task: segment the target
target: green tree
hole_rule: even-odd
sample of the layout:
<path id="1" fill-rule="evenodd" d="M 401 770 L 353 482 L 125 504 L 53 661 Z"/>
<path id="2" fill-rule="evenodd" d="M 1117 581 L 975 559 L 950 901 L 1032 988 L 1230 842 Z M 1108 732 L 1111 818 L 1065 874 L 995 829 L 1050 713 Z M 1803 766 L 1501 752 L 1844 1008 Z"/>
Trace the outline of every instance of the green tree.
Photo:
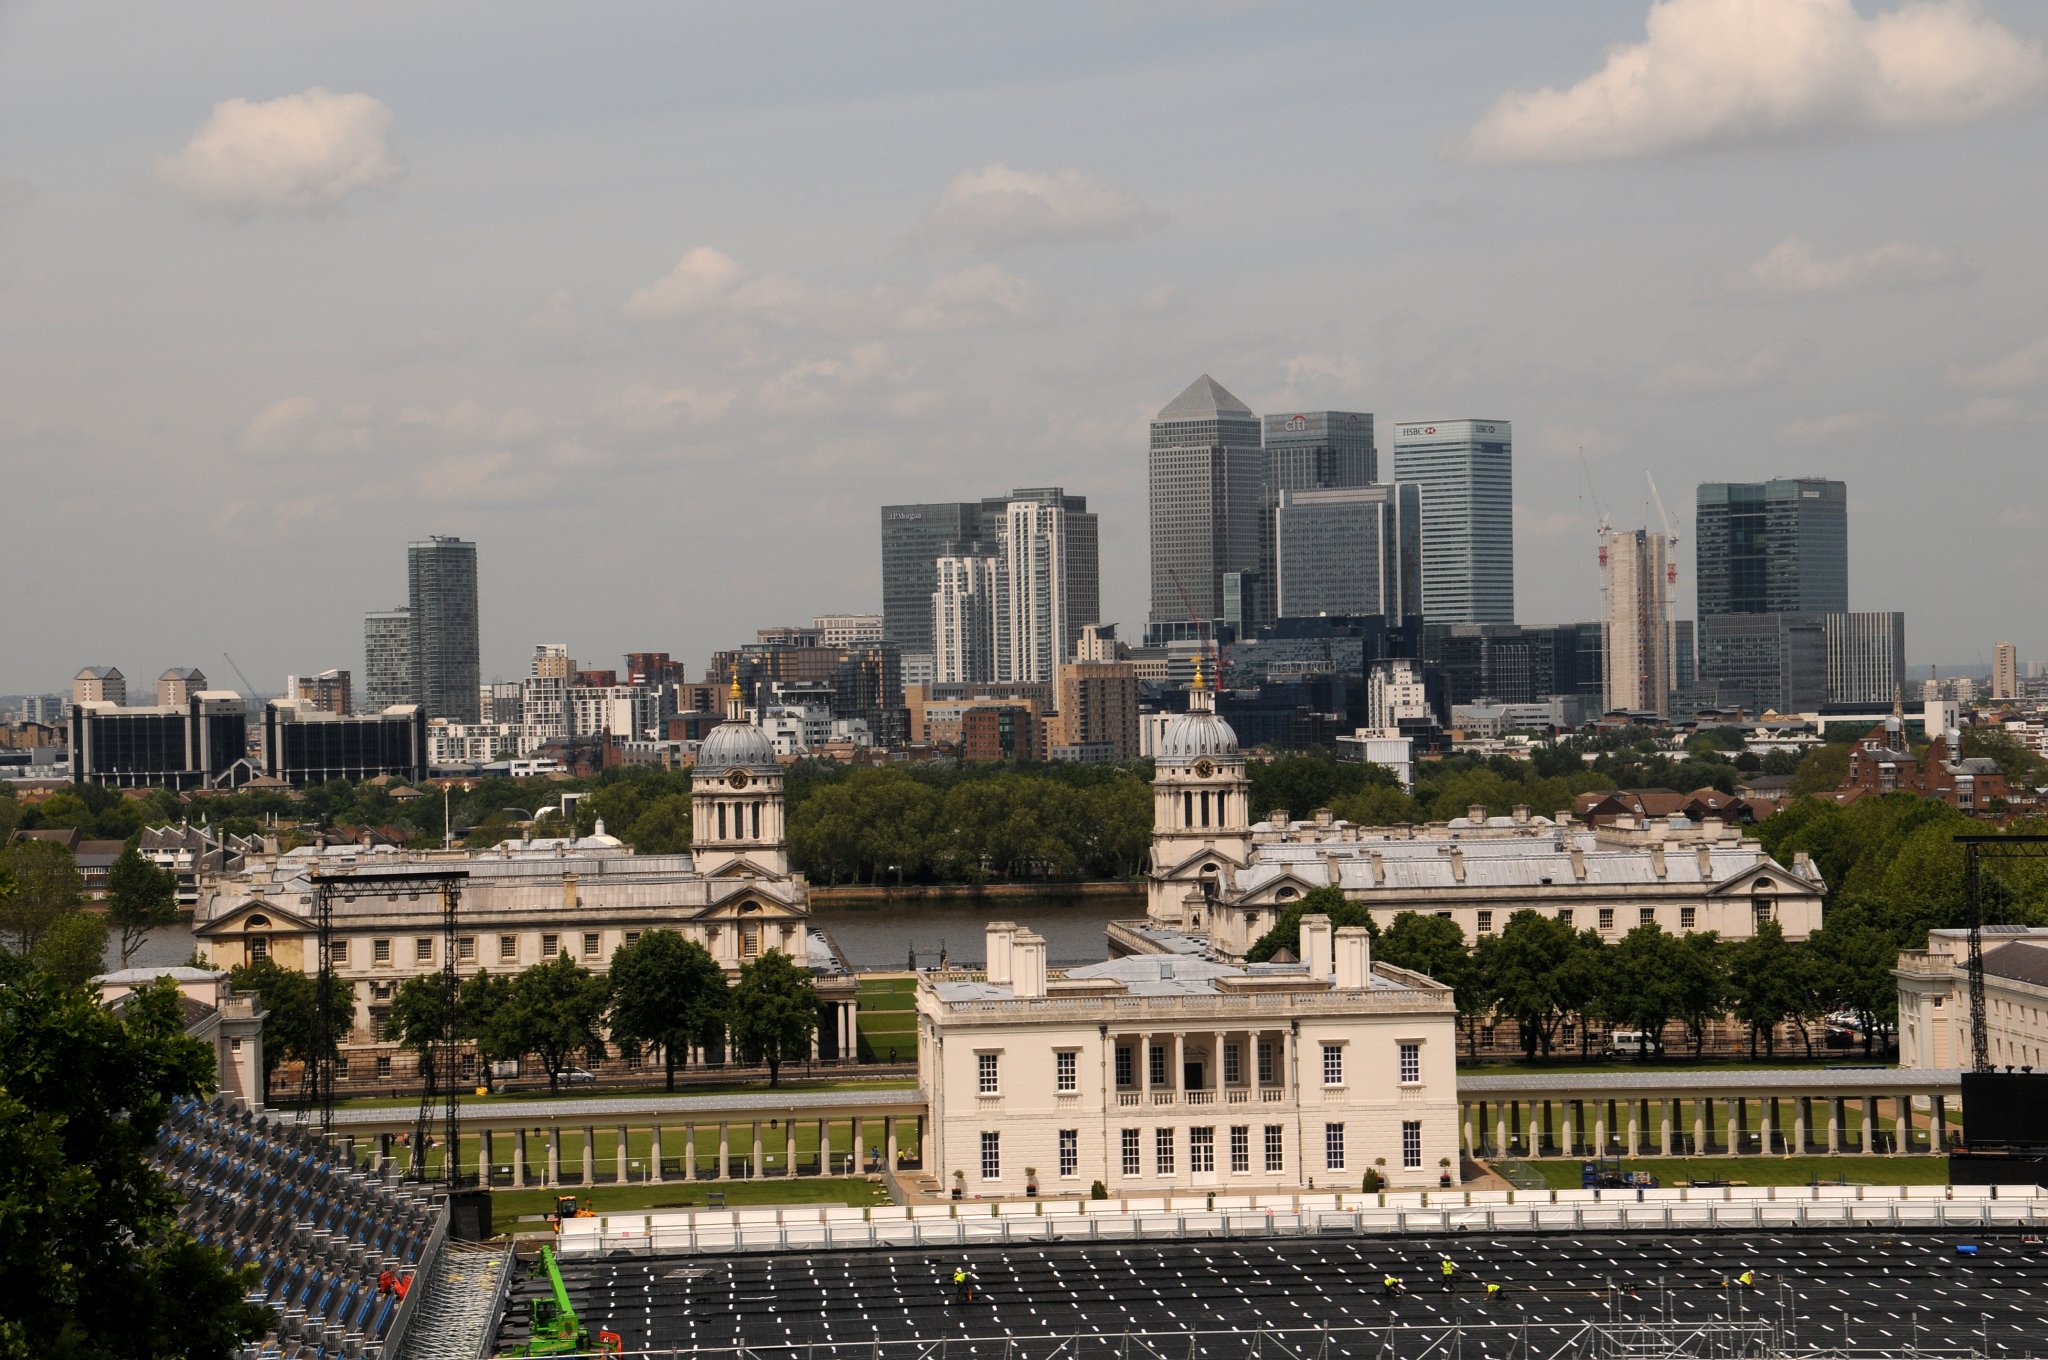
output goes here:
<path id="1" fill-rule="evenodd" d="M 1972 758 L 1987 758 L 1993 760 L 2013 788 L 2030 788 L 2041 783 L 2048 774 L 2048 762 L 2037 756 L 2017 737 L 1998 727 L 1975 726 L 1963 729 L 1961 755 Z"/>
<path id="2" fill-rule="evenodd" d="M 0 845 L 5 845 L 21 821 L 22 807 L 12 786 L 4 782 L 0 782 Z"/>
<path id="3" fill-rule="evenodd" d="M 551 1092 L 558 1092 L 561 1075 L 573 1055 L 582 1053 L 594 1062 L 608 1051 L 600 1026 L 611 998 L 608 979 L 593 974 L 564 953 L 546 962 L 525 969 L 512 979 L 508 1019 L 519 1038 L 520 1051 L 538 1054 L 546 1064 Z"/>
<path id="4" fill-rule="evenodd" d="M 1577 933 L 1564 961 L 1554 975 L 1560 1011 L 1576 1020 L 1581 1058 L 1587 1056 L 1594 1032 L 1611 1015 L 1610 1006 L 1613 990 L 1611 979 L 1612 953 L 1598 934 L 1591 929 Z"/>
<path id="5" fill-rule="evenodd" d="M 608 973 L 613 991 L 611 1030 L 613 1039 L 629 1052 L 639 1044 L 654 1045 L 662 1052 L 666 1090 L 674 1090 L 676 1069 L 693 1044 L 712 1045 L 721 1035 L 728 1012 L 728 985 L 722 968 L 702 946 L 672 930 L 656 929 L 643 932 L 638 940 L 615 951 Z"/>
<path id="6" fill-rule="evenodd" d="M 443 1074 L 435 1070 L 437 1050 L 444 1040 L 452 998 L 445 992 L 443 974 L 436 972 L 409 977 L 396 988 L 383 1028 L 383 1037 L 416 1054 L 423 1081 L 436 1084 L 444 1077 L 452 1079 L 453 1073 Z"/>
<path id="7" fill-rule="evenodd" d="M 475 1042 L 488 1085 L 490 1066 L 494 1063 L 518 1060 L 525 1052 L 524 1037 L 517 1022 L 516 1008 L 512 1005 L 512 977 L 481 970 L 462 981 L 458 991 L 458 1016 L 462 1034 Z"/>
<path id="8" fill-rule="evenodd" d="M 230 982 L 238 992 L 256 995 L 266 1015 L 263 1024 L 265 1089 L 275 1068 L 286 1058 L 308 1064 L 320 1056 L 335 1057 L 352 1024 L 356 984 L 329 974 L 333 1014 L 331 1023 L 323 1028 L 318 1011 L 318 979 L 265 958 L 256 964 L 245 964 L 230 970 Z"/>
<path id="9" fill-rule="evenodd" d="M 0 854 L 0 864 L 14 881 L 14 892 L 0 903 L 0 931 L 10 937 L 16 953 L 30 954 L 45 931 L 63 917 L 77 910 L 82 898 L 81 881 L 73 855 L 64 845 L 46 839 L 24 839 L 10 844 Z"/>
<path id="10" fill-rule="evenodd" d="M 1674 996 L 1677 1016 L 1685 1023 L 1695 1059 L 1702 1054 L 1708 1025 L 1725 1014 L 1728 1001 L 1728 968 L 1726 947 L 1714 931 L 1692 933 L 1681 937 L 1682 948 L 1671 956 L 1677 969 Z"/>
<path id="11" fill-rule="evenodd" d="M 1681 980 L 1685 968 L 1684 943 L 1653 922 L 1634 928 L 1615 945 L 1607 978 L 1606 1012 L 1611 1019 L 1646 1035 L 1657 1058 L 1664 1056 L 1664 1028 L 1681 1010 Z"/>
<path id="12" fill-rule="evenodd" d="M 624 837 L 641 854 L 675 854 L 690 850 L 692 832 L 690 795 L 683 793 L 663 795 L 649 803 L 632 822 Z"/>
<path id="13" fill-rule="evenodd" d="M 104 916 L 82 911 L 75 911 L 55 920 L 39 938 L 30 956 L 36 966 L 71 986 L 82 986 L 103 971 L 109 931 Z"/>
<path id="14" fill-rule="evenodd" d="M 1334 816 L 1360 826 L 1387 826 L 1420 823 L 1426 819 L 1423 807 L 1410 795 L 1392 784 L 1374 786 L 1336 798 L 1330 805 Z"/>
<path id="15" fill-rule="evenodd" d="M 0 1357 L 57 1356 L 72 1360 L 154 1360 L 167 1356 L 225 1360 L 271 1325 L 270 1310 L 245 1302 L 255 1273 L 231 1267 L 222 1252 L 201 1246 L 177 1227 L 178 1197 L 146 1160 L 174 1098 L 204 1096 L 212 1086 L 211 1050 L 185 1035 L 175 990 L 165 983 L 132 994 L 119 1017 L 85 991 L 17 965 L 0 978 L 0 1270 L 8 1282 L 7 1301 L 0 1309 Z"/>
<path id="16" fill-rule="evenodd" d="M 731 997 L 730 1027 L 733 1044 L 741 1053 L 768 1065 L 771 1089 L 778 1084 L 780 1068 L 785 1061 L 801 1060 L 808 1055 L 810 1041 L 818 1022 L 818 1000 L 811 976 L 780 951 L 770 951 L 744 966 Z"/>
<path id="17" fill-rule="evenodd" d="M 1489 985 L 1496 997 L 1499 1010 L 1517 1021 L 1525 1055 L 1549 1057 L 1556 1031 L 1564 1016 L 1566 992 L 1562 975 L 1578 947 L 1578 937 L 1568 924 L 1530 909 L 1514 911 L 1501 931 L 1497 942 L 1488 952 Z"/>
<path id="18" fill-rule="evenodd" d="M 176 875 L 155 865 L 141 854 L 137 845 L 128 844 L 109 869 L 107 885 L 107 920 L 117 933 L 121 966 L 125 969 L 152 931 L 177 923 Z"/>
<path id="19" fill-rule="evenodd" d="M 1347 900 L 1340 889 L 1334 886 L 1322 886 L 1311 890 L 1282 908 L 1274 927 L 1252 944 L 1247 953 L 1248 962 L 1266 962 L 1284 948 L 1301 958 L 1300 928 L 1302 919 L 1310 915 L 1328 915 L 1334 928 L 1365 927 L 1377 941 L 1379 930 L 1369 906 Z"/>
<path id="20" fill-rule="evenodd" d="M 1897 983 L 1892 974 L 1901 948 L 1897 938 L 1877 925 L 1868 909 L 1855 902 L 1829 907 L 1823 926 L 1809 938 L 1807 948 L 1813 959 L 1819 988 L 1825 1004 L 1853 1011 L 1858 1019 L 1866 1055 L 1872 1055 L 1879 1039 L 1887 1041 L 1897 1026 Z"/>
<path id="21" fill-rule="evenodd" d="M 1790 793 L 1795 797 L 1825 794 L 1838 788 L 1847 777 L 1851 748 L 1845 744 L 1828 743 L 1811 749 L 1802 756 L 1793 772 Z"/>
<path id="22" fill-rule="evenodd" d="M 1451 987 L 1474 1061 L 1477 1056 L 1478 1023 L 1492 1008 L 1494 998 L 1487 987 L 1484 972 L 1476 957 L 1467 948 L 1462 931 L 1452 919 L 1409 911 L 1399 912 L 1375 945 L 1374 958 L 1389 965 L 1415 970 Z"/>

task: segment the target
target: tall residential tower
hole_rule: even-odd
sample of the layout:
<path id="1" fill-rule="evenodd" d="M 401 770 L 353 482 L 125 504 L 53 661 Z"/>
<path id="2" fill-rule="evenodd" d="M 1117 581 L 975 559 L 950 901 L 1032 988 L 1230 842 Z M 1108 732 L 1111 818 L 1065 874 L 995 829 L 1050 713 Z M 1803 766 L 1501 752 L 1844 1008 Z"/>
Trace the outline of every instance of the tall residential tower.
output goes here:
<path id="1" fill-rule="evenodd" d="M 437 536 L 408 545 L 412 688 L 414 701 L 423 704 L 429 718 L 446 718 L 452 722 L 477 723 L 480 715 L 480 660 L 476 544 L 453 537 Z"/>

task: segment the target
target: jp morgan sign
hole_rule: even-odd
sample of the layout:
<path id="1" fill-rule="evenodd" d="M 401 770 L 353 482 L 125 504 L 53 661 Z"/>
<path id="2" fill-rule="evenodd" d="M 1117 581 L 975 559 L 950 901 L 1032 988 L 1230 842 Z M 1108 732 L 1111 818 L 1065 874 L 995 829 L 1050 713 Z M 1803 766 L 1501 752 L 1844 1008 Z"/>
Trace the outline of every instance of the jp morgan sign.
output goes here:
<path id="1" fill-rule="evenodd" d="M 920 521 L 925 517 L 923 512 L 915 511 L 890 511 L 885 515 L 885 519 L 892 522 L 905 521 Z"/>

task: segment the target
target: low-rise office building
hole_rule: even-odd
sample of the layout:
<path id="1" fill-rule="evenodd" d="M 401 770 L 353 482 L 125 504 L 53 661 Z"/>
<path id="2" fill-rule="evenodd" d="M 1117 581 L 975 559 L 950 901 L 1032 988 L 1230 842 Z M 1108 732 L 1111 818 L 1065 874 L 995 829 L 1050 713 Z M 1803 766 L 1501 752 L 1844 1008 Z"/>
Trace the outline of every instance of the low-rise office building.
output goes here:
<path id="1" fill-rule="evenodd" d="M 233 782 L 246 752 L 247 710 L 241 695 L 226 691 L 198 691 L 182 704 L 127 708 L 108 701 L 85 700 L 73 704 L 70 722 L 72 780 L 117 788 L 165 788 L 183 790 Z"/>
<path id="2" fill-rule="evenodd" d="M 339 779 L 360 780 L 387 774 L 416 783 L 428 777 L 429 761 L 426 708 L 418 704 L 394 705 L 375 715 L 340 715 L 321 709 L 304 700 L 274 700 L 266 705 L 262 741 L 264 773 L 296 787 Z"/>
<path id="3" fill-rule="evenodd" d="M 1457 1178 L 1456 1011 L 1451 989 L 1418 974 L 1373 963 L 1365 929 L 1332 930 L 1327 916 L 1304 920 L 1305 963 L 1236 967 L 1197 956 L 1126 958 L 1060 971 L 1048 970 L 1044 939 L 1005 922 L 990 925 L 984 972 L 927 972 L 918 987 L 919 1068 L 930 1112 L 928 1166 L 965 1194 L 1008 1197 L 1035 1188 L 1047 1194 L 1083 1194 L 1098 1180 L 1113 1195 L 1210 1188 L 1229 1193 L 1290 1187 L 1355 1188 L 1371 1170 L 1395 1187 L 1434 1186 Z"/>

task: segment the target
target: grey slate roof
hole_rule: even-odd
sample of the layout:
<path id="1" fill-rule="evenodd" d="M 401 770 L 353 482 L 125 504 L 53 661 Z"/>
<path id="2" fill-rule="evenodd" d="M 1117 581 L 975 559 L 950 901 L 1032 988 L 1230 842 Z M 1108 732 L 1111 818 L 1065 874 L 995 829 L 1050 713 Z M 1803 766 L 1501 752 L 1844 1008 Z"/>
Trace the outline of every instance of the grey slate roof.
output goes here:
<path id="1" fill-rule="evenodd" d="M 1209 376 L 1204 374 L 1160 411 L 1157 420 L 1169 421 L 1215 419 L 1220 416 L 1251 419 L 1252 413 L 1248 407 Z"/>
<path id="2" fill-rule="evenodd" d="M 1987 975 L 2048 987 L 2048 948 L 2016 941 L 2001 946 L 1987 953 L 1984 958 L 1984 967 Z M 1986 927 L 1984 933 L 1990 934 L 1993 928 Z"/>

